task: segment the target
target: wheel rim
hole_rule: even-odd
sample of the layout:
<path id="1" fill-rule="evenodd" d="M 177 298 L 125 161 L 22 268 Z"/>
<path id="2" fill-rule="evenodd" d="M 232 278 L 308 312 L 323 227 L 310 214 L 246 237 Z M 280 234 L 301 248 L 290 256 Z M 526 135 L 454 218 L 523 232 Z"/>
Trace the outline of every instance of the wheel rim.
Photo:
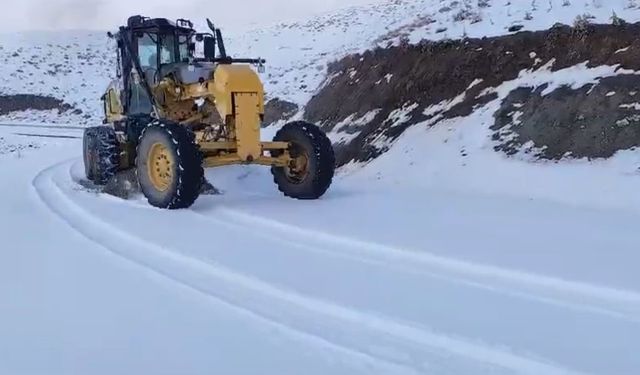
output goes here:
<path id="1" fill-rule="evenodd" d="M 295 144 L 292 144 L 290 150 L 290 155 L 291 159 L 287 168 L 285 168 L 286 176 L 289 181 L 296 184 L 299 184 L 305 181 L 309 173 L 309 156 L 302 148 Z"/>
<path id="2" fill-rule="evenodd" d="M 148 165 L 147 163 L 149 179 L 156 190 L 161 191 L 167 191 L 173 182 L 173 171 L 174 159 L 172 154 L 166 146 L 160 143 L 156 143 L 151 146 L 148 155 Z"/>

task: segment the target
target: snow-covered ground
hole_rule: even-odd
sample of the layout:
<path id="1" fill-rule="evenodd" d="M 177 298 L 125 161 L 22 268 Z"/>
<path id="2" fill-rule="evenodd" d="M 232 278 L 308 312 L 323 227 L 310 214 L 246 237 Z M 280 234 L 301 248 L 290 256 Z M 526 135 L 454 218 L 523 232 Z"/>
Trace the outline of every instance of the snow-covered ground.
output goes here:
<path id="1" fill-rule="evenodd" d="M 500 99 L 516 86 L 550 83 L 579 86 L 612 74 L 613 67 L 574 67 L 565 72 L 524 71 L 519 79 L 494 89 L 499 98 L 469 116 L 411 128 L 383 155 L 367 165 L 349 165 L 341 171 L 329 193 L 320 201 L 302 202 L 283 198 L 273 186 L 267 168 L 235 167 L 210 170 L 208 178 L 224 192 L 220 196 L 202 196 L 190 210 L 170 212 L 150 208 L 142 198 L 124 201 L 82 188 L 81 126 L 99 121 L 99 96 L 109 76 L 109 51 L 101 33 L 71 38 L 55 34 L 24 34 L 24 40 L 1 37 L 7 60 L 0 71 L 8 79 L 0 83 L 2 93 L 52 94 L 81 109 L 84 114 L 16 113 L 2 119 L 36 124 L 0 128 L 0 374 L 299 374 L 636 374 L 640 372 L 640 286 L 637 221 L 640 217 L 640 153 L 628 150 L 607 161 L 534 162 L 525 154 L 510 158 L 494 152 L 489 127 Z M 238 55 L 263 56 L 270 60 L 265 83 L 270 94 L 303 103 L 324 79 L 326 64 L 339 56 L 406 35 L 410 38 L 498 35 L 517 22 L 529 29 L 544 28 L 557 21 L 571 23 L 577 14 L 590 13 L 605 22 L 614 10 L 629 21 L 639 19 L 631 1 L 489 1 L 489 8 L 461 0 L 457 5 L 431 0 L 400 1 L 324 15 L 311 22 L 277 26 L 236 36 L 229 48 Z M 452 19 L 464 8 L 481 15 L 483 22 Z M 53 74 L 40 77 L 39 73 L 66 57 L 70 59 Z M 40 55 L 37 69 L 19 56 Z M 65 128 L 49 127 L 50 122 L 71 124 Z M 269 128 L 263 138 L 270 139 L 275 128 Z M 423 22 L 427 15 L 438 22 Z"/>
<path id="2" fill-rule="evenodd" d="M 2 315 L 0 322 L 0 373 L 23 374 L 121 373 L 200 374 L 219 372 L 239 374 L 280 373 L 483 374 L 633 374 L 640 368 L 636 349 L 640 343 L 640 281 L 637 274 L 637 213 L 570 206 L 548 201 L 467 193 L 363 181 L 357 176 L 340 177 L 324 200 L 300 203 L 280 196 L 271 183 L 267 170 L 259 167 L 237 167 L 212 170 L 209 176 L 224 192 L 222 196 L 202 197 L 190 211 L 168 212 L 150 208 L 143 200 L 123 201 L 85 190 L 77 182 L 82 178 L 79 130 L 63 129 L 0 127 L 0 133 L 7 143 L 20 144 L 34 139 L 39 148 L 0 156 L 4 176 L 0 186 L 4 213 L 1 217 L 0 288 Z M 48 138 L 19 136 L 28 132 Z"/>

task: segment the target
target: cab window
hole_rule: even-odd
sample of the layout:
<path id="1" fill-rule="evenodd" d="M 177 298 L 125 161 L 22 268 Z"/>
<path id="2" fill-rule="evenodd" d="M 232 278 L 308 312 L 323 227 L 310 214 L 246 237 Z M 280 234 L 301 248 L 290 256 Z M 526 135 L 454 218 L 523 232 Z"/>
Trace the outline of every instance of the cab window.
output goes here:
<path id="1" fill-rule="evenodd" d="M 175 36 L 171 34 L 166 34 L 161 37 L 160 54 L 160 64 L 169 64 L 174 63 L 179 61 L 178 55 L 176 56 L 177 52 Z"/>
<path id="2" fill-rule="evenodd" d="M 138 53 L 140 60 L 140 64 L 143 69 L 150 68 L 157 69 L 157 45 L 156 43 L 150 34 L 145 33 L 143 36 L 138 39 Z"/>
<path id="3" fill-rule="evenodd" d="M 180 35 L 179 38 L 179 59 L 184 62 L 185 60 L 186 62 L 189 57 L 189 53 L 188 46 L 189 40 L 188 36 L 184 35 Z"/>

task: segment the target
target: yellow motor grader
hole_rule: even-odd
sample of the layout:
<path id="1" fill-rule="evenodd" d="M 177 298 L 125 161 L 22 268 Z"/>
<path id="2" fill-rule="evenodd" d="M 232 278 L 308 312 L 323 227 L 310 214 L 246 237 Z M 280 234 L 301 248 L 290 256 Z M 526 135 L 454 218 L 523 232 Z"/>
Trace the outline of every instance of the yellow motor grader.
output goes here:
<path id="1" fill-rule="evenodd" d="M 85 129 L 83 143 L 84 164 L 87 178 L 100 186 L 105 184 L 119 171 L 135 168 L 140 188 L 150 204 L 159 208 L 174 209 L 188 208 L 195 202 L 205 181 L 203 168 L 239 164 L 255 164 L 270 166 L 276 184 L 285 195 L 297 199 L 318 199 L 329 189 L 334 175 L 335 158 L 331 142 L 316 125 L 301 121 L 292 122 L 283 126 L 271 142 L 261 141 L 260 133 L 264 114 L 264 88 L 255 69 L 261 70 L 265 61 L 261 59 L 237 59 L 227 55 L 221 31 L 207 19 L 210 32 L 196 33 L 192 21 L 181 19 L 174 22 L 165 19 L 134 16 L 116 32 L 108 35 L 117 42 L 117 79 L 111 83 L 103 97 L 105 116 L 104 125 Z"/>

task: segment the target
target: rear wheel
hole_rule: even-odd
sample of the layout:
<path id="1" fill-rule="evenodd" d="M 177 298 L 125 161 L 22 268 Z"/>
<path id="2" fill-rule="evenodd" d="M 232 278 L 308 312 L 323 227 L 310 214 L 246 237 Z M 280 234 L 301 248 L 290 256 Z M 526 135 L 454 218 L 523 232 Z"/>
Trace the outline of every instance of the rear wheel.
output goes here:
<path id="1" fill-rule="evenodd" d="M 95 171 L 94 158 L 95 160 L 95 145 L 96 141 L 95 136 L 95 128 L 88 128 L 84 130 L 83 139 L 83 159 L 85 171 L 85 175 L 87 179 L 91 181 L 94 179 Z"/>
<path id="2" fill-rule="evenodd" d="M 119 167 L 120 153 L 115 131 L 112 127 L 106 126 L 99 126 L 85 129 L 83 139 L 83 157 L 86 177 L 98 185 L 105 185 L 111 177 L 115 175 Z"/>
<path id="3" fill-rule="evenodd" d="M 202 165 L 202 156 L 196 143 L 193 132 L 179 124 L 164 120 L 156 120 L 146 127 L 141 134 L 137 148 L 136 169 L 141 190 L 152 206 L 165 209 L 180 209 L 190 207 L 198 198 L 204 178 L 204 171 Z"/>
<path id="4" fill-rule="evenodd" d="M 298 121 L 287 124 L 277 132 L 274 141 L 290 143 L 289 152 L 292 160 L 287 167 L 272 167 L 272 173 L 279 190 L 286 196 L 297 199 L 317 199 L 324 195 L 330 186 L 335 172 L 335 155 L 331 142 L 322 130 L 315 125 L 302 121 Z M 272 156 L 279 156 L 281 152 L 272 152 Z"/>

